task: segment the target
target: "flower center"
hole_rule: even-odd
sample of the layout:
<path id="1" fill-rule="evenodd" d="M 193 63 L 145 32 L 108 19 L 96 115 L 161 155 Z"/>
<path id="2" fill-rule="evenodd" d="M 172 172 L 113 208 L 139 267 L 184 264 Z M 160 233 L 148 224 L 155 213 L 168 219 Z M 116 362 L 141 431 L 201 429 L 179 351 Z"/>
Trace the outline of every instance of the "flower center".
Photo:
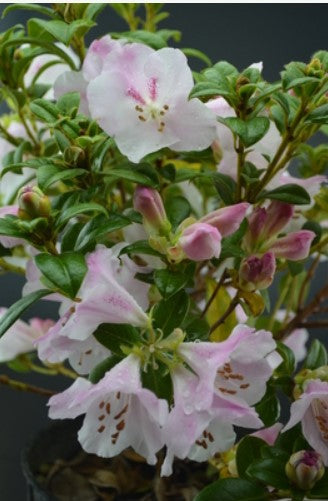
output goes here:
<path id="1" fill-rule="evenodd" d="M 147 82 L 147 96 L 145 97 L 136 89 L 132 86 L 128 88 L 127 93 L 135 102 L 135 108 L 138 118 L 141 122 L 146 122 L 150 120 L 155 121 L 158 132 L 163 132 L 165 128 L 165 116 L 169 109 L 169 104 L 159 104 L 158 99 L 157 78 L 151 77 Z"/>

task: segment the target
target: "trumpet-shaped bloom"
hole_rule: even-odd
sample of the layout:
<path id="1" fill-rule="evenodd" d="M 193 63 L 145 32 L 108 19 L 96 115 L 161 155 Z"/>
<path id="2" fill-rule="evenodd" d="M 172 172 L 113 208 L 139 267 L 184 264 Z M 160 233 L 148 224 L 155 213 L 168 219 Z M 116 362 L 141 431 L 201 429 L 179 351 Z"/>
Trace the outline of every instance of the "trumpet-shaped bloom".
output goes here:
<path id="1" fill-rule="evenodd" d="M 142 388 L 140 377 L 140 361 L 135 355 L 129 355 L 112 369 L 95 385 L 81 378 L 77 379 L 69 389 L 51 398 L 49 402 L 49 416 L 54 419 L 73 418 L 81 414 L 86 414 L 83 425 L 78 435 L 79 440 L 82 446 L 87 452 L 96 454 L 103 457 L 113 457 L 128 447 L 132 447 L 136 452 L 146 458 L 148 464 L 156 464 L 156 452 L 164 445 L 161 428 L 167 418 L 168 410 L 168 405 L 166 401 L 158 398 L 150 391 Z"/>
<path id="2" fill-rule="evenodd" d="M 135 274 L 143 269 L 134 264 L 129 258 L 125 257 L 123 266 L 116 254 L 122 248 L 108 249 L 103 246 L 98 246 L 96 250 L 87 256 L 87 262 L 88 270 L 77 296 L 81 300 L 69 309 L 66 316 L 58 321 L 61 335 L 82 341 L 88 339 L 101 323 L 127 323 L 135 326 L 146 327 L 149 322 L 148 317 L 144 311 L 148 304 L 147 294 L 149 285 L 134 278 Z M 53 328 L 57 329 L 58 325 Z"/>
<path id="3" fill-rule="evenodd" d="M 305 438 L 314 450 L 320 453 L 326 466 L 328 466 L 328 383 L 317 380 L 313 380 L 308 383 L 304 392 L 299 399 L 294 402 L 291 407 L 291 417 L 284 429 L 285 431 L 291 428 L 301 421 L 303 434 Z"/>
<path id="4" fill-rule="evenodd" d="M 238 325 L 226 341 L 219 343 L 182 343 L 178 349 L 178 353 L 191 370 L 179 365 L 172 373 L 174 392 L 174 404 L 163 430 L 167 450 L 167 454 L 162 470 L 162 475 L 169 475 L 172 470 L 172 463 L 174 456 L 181 458 L 189 457 L 195 460 L 204 461 L 216 452 L 226 450 L 232 446 L 235 438 L 232 425 L 257 428 L 263 424 L 251 406 L 261 399 L 266 390 L 266 383 L 273 371 L 273 367 L 269 360 L 269 355 L 275 354 L 275 343 L 270 332 L 256 331 L 246 326 Z M 276 364 L 280 363 L 281 359 L 278 354 Z"/>
<path id="5" fill-rule="evenodd" d="M 167 146 L 176 151 L 191 150 L 201 150 L 209 146 L 215 137 L 216 116 L 197 99 L 187 100 L 193 85 L 193 78 L 185 56 L 179 49 L 165 48 L 155 51 L 141 44 L 126 44 L 106 58 L 103 73 L 89 83 L 87 93 L 91 115 L 109 135 L 115 138 L 118 148 L 132 161 L 137 163 L 146 155 Z"/>
<path id="6" fill-rule="evenodd" d="M 15 358 L 19 355 L 30 352 L 35 350 L 34 342 L 45 334 L 53 326 L 54 322 L 50 319 L 44 320 L 37 318 L 33 318 L 27 323 L 20 320 L 16 321 L 6 332 L 0 339 L 0 362 L 4 362 L 9 361 Z M 0 319 L 5 313 L 7 308 L 0 308 Z"/>

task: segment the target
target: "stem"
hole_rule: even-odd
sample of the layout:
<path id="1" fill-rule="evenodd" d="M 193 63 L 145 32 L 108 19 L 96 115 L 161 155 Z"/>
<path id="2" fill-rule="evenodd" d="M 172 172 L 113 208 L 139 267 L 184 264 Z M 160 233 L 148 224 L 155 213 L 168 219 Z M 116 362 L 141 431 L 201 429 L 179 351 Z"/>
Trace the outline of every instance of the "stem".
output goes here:
<path id="1" fill-rule="evenodd" d="M 316 269 L 320 261 L 320 255 L 319 253 L 312 263 L 303 281 L 300 291 L 298 299 L 298 311 L 300 311 L 303 305 L 305 297 L 305 293 L 307 284 L 308 284 L 313 277 Z"/>
<path id="2" fill-rule="evenodd" d="M 21 109 L 18 109 L 18 114 L 26 131 L 28 136 L 31 140 L 34 146 L 38 149 L 39 145 L 33 134 L 26 121 L 23 113 Z"/>
<path id="3" fill-rule="evenodd" d="M 315 322 L 306 322 L 300 323 L 299 322 L 298 327 L 309 328 L 317 328 L 328 327 L 328 321 L 317 321 Z"/>
<path id="4" fill-rule="evenodd" d="M 312 314 L 319 311 L 320 305 L 328 296 L 328 283 L 318 292 L 310 303 L 304 308 L 299 312 L 297 314 L 288 324 L 277 333 L 276 339 L 282 339 L 294 330 L 301 324 L 302 325 L 307 318 Z"/>
<path id="5" fill-rule="evenodd" d="M 0 123 L 0 135 L 4 136 L 5 139 L 9 142 L 15 146 L 17 146 L 20 144 L 21 140 L 12 136 Z"/>
<path id="6" fill-rule="evenodd" d="M 46 389 L 32 385 L 19 381 L 11 379 L 8 376 L 4 375 L 0 375 L 0 384 L 8 386 L 13 389 L 20 391 L 35 393 L 44 396 L 48 396 L 46 397 L 52 396 L 56 394 L 54 391 Z"/>
<path id="7" fill-rule="evenodd" d="M 204 317 L 215 298 L 219 290 L 223 284 L 227 276 L 227 269 L 225 269 L 222 275 L 213 292 L 208 300 L 206 305 L 202 313 L 201 314 L 200 318 L 202 318 Z"/>
<path id="8" fill-rule="evenodd" d="M 236 201 L 237 203 L 241 200 L 242 196 L 242 171 L 245 159 L 245 150 L 243 145 L 241 141 L 239 139 L 238 146 L 235 150 L 238 156 L 237 173 L 237 179 L 236 196 L 237 200 Z"/>
<path id="9" fill-rule="evenodd" d="M 214 331 L 215 331 L 217 327 L 223 323 L 226 319 L 234 310 L 238 304 L 239 302 L 239 294 L 237 291 L 237 293 L 231 302 L 225 313 L 211 326 L 209 333 L 210 334 Z"/>

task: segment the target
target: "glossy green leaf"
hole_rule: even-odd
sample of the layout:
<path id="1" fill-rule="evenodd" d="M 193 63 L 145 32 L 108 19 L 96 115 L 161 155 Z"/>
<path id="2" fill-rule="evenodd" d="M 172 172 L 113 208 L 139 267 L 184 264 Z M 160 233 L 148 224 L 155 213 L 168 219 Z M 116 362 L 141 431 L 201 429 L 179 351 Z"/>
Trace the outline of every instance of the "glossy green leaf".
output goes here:
<path id="1" fill-rule="evenodd" d="M 311 203 L 311 199 L 308 193 L 302 186 L 294 184 L 286 184 L 270 191 L 263 192 L 258 196 L 258 200 L 265 199 L 270 199 L 277 200 L 288 203 L 298 205 L 306 205 Z"/>
<path id="2" fill-rule="evenodd" d="M 251 482 L 245 479 L 235 478 L 224 478 L 226 479 L 221 479 L 207 486 L 195 497 L 194 501 L 266 501 L 270 499 L 269 492 L 263 487 L 257 484 Z"/>
<path id="3" fill-rule="evenodd" d="M 313 340 L 304 363 L 304 368 L 312 370 L 316 369 L 322 366 L 327 365 L 328 361 L 327 351 L 324 345 L 317 339 Z"/>
<path id="4" fill-rule="evenodd" d="M 255 437 L 249 436 L 245 436 L 239 443 L 237 447 L 236 460 L 237 472 L 238 470 L 238 476 L 249 478 L 246 474 L 246 471 L 250 464 L 261 458 L 261 447 L 265 445 L 265 443 L 262 439 Z"/>
<path id="5" fill-rule="evenodd" d="M 153 310 L 153 314 L 154 322 L 155 326 L 161 329 L 166 337 L 168 335 L 177 327 L 180 327 L 184 320 L 188 312 L 189 308 L 189 297 L 187 293 L 183 291 L 179 291 L 178 293 L 172 296 L 168 300 L 163 300 L 156 304 Z"/>
<path id="6" fill-rule="evenodd" d="M 121 348 L 123 346 L 132 346 L 140 342 L 140 337 L 137 329 L 130 325 L 126 324 L 111 324 L 103 323 L 98 327 L 94 333 L 95 338 L 104 346 L 110 350 L 114 354 L 118 356 L 123 356 L 124 354 Z"/>

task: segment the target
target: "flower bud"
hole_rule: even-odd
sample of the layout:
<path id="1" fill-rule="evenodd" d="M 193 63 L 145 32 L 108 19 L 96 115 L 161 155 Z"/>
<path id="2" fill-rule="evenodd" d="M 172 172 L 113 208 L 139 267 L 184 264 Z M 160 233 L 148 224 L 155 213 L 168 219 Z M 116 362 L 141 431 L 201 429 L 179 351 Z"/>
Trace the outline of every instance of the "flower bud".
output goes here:
<path id="1" fill-rule="evenodd" d="M 325 75 L 322 64 L 319 58 L 313 58 L 310 62 L 306 67 L 306 72 L 307 76 L 321 78 Z"/>
<path id="2" fill-rule="evenodd" d="M 51 206 L 49 198 L 36 186 L 24 186 L 20 191 L 18 195 L 18 204 L 19 206 L 18 215 L 21 219 L 30 220 L 40 217 L 48 218 L 50 214 L 51 210 Z"/>
<path id="3" fill-rule="evenodd" d="M 313 451 L 301 450 L 291 455 L 290 459 L 286 465 L 285 469 L 287 477 L 299 488 L 306 491 L 312 489 L 316 482 L 320 480 L 324 474 L 325 470 L 323 462 L 319 453 Z"/>
<path id="4" fill-rule="evenodd" d="M 245 243 L 247 250 L 251 251 L 260 250 L 262 245 L 268 245 L 270 240 L 273 238 L 285 227 L 292 217 L 294 210 L 292 205 L 274 200 L 267 209 L 263 208 L 256 208 L 253 212 L 249 219 L 249 227 L 245 239 Z"/>
<path id="5" fill-rule="evenodd" d="M 66 147 L 64 154 L 64 159 L 68 164 L 73 165 L 79 168 L 84 168 L 86 159 L 85 153 L 83 149 L 79 147 L 75 146 L 71 146 L 67 148 Z"/>
<path id="6" fill-rule="evenodd" d="M 135 191 L 134 196 L 134 208 L 143 215 L 144 223 L 149 233 L 156 233 L 167 234 L 170 230 L 171 226 L 167 218 L 164 206 L 161 198 L 158 192 L 154 189 L 143 186 L 138 186 Z"/>
<path id="7" fill-rule="evenodd" d="M 249 205 L 248 203 L 241 203 L 226 207 L 213 211 L 202 218 L 200 221 L 211 225 L 218 229 L 218 230 L 223 237 L 227 236 L 237 231 L 241 223 L 244 218 Z"/>
<path id="8" fill-rule="evenodd" d="M 262 256 L 252 255 L 242 261 L 239 272 L 240 286 L 247 291 L 251 291 L 265 289 L 270 286 L 273 280 L 276 266 L 274 253 L 268 252 Z"/>
<path id="9" fill-rule="evenodd" d="M 310 247 L 313 240 L 316 236 L 314 232 L 307 230 L 303 230 L 299 231 L 290 233 L 284 237 L 277 239 L 275 243 L 271 247 L 272 252 L 274 252 L 275 256 L 287 259 L 294 261 L 305 259 L 309 254 Z"/>
<path id="10" fill-rule="evenodd" d="M 214 257 L 219 257 L 221 250 L 221 234 L 215 227 L 209 224 L 201 222 L 196 222 L 185 229 L 179 239 L 178 244 L 188 258 L 194 261 L 201 261 L 210 259 Z"/>

